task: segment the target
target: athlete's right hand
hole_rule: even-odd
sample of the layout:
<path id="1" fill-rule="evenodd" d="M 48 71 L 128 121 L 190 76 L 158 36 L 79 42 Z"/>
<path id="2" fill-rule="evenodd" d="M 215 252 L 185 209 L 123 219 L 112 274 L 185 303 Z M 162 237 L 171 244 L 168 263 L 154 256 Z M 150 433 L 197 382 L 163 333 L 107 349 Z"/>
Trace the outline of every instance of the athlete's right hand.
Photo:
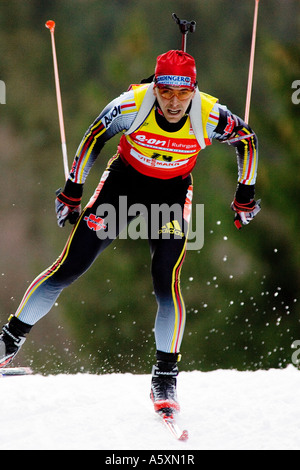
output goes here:
<path id="1" fill-rule="evenodd" d="M 81 207 L 82 185 L 77 184 L 73 183 L 68 180 L 63 191 L 61 189 L 57 190 L 56 195 L 55 207 L 57 218 L 57 222 L 59 227 L 64 227 L 67 220 L 72 224 L 75 224 L 78 219 L 81 212 Z"/>

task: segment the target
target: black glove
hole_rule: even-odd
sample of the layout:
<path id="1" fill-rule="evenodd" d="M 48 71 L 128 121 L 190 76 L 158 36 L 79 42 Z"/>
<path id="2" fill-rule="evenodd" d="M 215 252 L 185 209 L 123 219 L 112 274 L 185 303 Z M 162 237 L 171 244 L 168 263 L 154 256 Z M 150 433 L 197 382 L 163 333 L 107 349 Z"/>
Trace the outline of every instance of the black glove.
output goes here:
<path id="1" fill-rule="evenodd" d="M 60 189 L 56 191 L 56 195 L 55 208 L 57 216 L 57 222 L 59 227 L 64 227 L 66 221 L 69 220 L 70 224 L 75 224 L 78 219 L 81 212 L 81 201 L 83 190 L 83 184 L 74 183 L 69 180 L 67 180 L 66 184 L 63 191 Z"/>
<path id="2" fill-rule="evenodd" d="M 260 204 L 260 200 L 256 201 L 254 200 L 255 190 L 255 185 L 249 186 L 239 183 L 235 196 L 234 200 L 231 205 L 232 210 L 236 212 L 236 215 L 234 221 L 235 224 L 238 229 L 242 229 L 242 225 L 248 225 L 252 219 L 256 216 L 261 209 Z"/>

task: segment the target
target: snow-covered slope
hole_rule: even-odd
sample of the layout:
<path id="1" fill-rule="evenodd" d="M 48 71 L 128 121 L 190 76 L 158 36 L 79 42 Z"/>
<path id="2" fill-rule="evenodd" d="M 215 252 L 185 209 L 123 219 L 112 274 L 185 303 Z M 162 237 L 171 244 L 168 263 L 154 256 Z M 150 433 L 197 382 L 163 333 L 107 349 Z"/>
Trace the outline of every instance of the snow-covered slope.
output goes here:
<path id="1" fill-rule="evenodd" d="M 149 395 L 150 375 L 115 374 L 98 376 L 86 374 L 73 375 L 6 377 L 0 379 L 1 420 L 0 435 L 0 450 L 18 449 L 115 450 L 144 450 L 259 449 L 300 449 L 300 372 L 291 365 L 287 369 L 251 372 L 244 372 L 219 370 L 207 373 L 197 371 L 181 373 L 179 377 L 178 392 L 182 410 L 179 419 L 183 426 L 188 428 L 190 436 L 189 442 L 178 442 L 169 434 L 153 411 Z"/>

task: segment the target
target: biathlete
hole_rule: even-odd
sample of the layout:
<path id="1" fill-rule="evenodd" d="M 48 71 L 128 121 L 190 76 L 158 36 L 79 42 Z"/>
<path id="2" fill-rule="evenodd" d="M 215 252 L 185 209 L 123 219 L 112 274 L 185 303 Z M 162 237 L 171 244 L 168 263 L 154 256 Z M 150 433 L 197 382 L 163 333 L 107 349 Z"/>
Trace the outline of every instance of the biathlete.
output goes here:
<path id="1" fill-rule="evenodd" d="M 259 210 L 259 204 L 254 200 L 258 157 L 257 137 L 250 127 L 239 117 L 233 114 L 215 98 L 198 90 L 194 57 L 182 51 L 172 50 L 158 56 L 152 81 L 130 86 L 129 90 L 108 104 L 84 135 L 77 151 L 67 182 L 56 198 L 56 210 L 58 225 L 62 228 L 68 220 L 75 225 L 58 260 L 35 279 L 27 290 L 17 310 L 3 327 L 0 337 L 0 366 L 4 367 L 11 362 L 23 344 L 32 327 L 49 312 L 62 291 L 86 271 L 100 254 L 135 216 L 129 213 L 120 215 L 122 198 L 126 198 L 128 209 L 135 204 L 144 207 L 148 225 L 148 238 L 151 255 L 151 271 L 158 308 L 155 323 L 156 363 L 152 368 L 151 395 L 155 410 L 179 410 L 176 389 L 179 356 L 186 320 L 186 311 L 180 287 L 180 275 L 186 251 L 188 226 L 192 203 L 193 187 L 191 174 L 200 152 L 215 139 L 221 142 L 227 142 L 235 147 L 238 165 L 238 184 L 231 207 L 235 211 L 238 223 L 248 224 Z M 85 208 L 81 210 L 83 186 L 92 166 L 106 142 L 118 133 L 122 133 L 117 152 L 109 162 L 97 188 Z M 177 210 L 164 211 L 156 231 L 152 228 L 153 206 L 159 207 L 164 204 Z M 114 208 L 116 216 L 113 220 L 108 217 L 105 208 L 109 206 Z"/>

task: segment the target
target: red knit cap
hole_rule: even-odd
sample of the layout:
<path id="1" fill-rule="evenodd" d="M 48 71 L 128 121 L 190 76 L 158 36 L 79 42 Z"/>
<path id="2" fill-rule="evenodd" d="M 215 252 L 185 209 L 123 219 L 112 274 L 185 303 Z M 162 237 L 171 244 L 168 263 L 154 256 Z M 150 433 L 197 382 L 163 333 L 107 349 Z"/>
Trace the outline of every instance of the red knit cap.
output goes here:
<path id="1" fill-rule="evenodd" d="M 196 83 L 196 67 L 194 58 L 190 55 L 183 51 L 176 50 L 172 50 L 159 56 L 158 55 L 155 71 L 155 80 L 158 85 L 167 85 L 177 87 L 183 86 L 186 87 L 194 87 Z"/>

